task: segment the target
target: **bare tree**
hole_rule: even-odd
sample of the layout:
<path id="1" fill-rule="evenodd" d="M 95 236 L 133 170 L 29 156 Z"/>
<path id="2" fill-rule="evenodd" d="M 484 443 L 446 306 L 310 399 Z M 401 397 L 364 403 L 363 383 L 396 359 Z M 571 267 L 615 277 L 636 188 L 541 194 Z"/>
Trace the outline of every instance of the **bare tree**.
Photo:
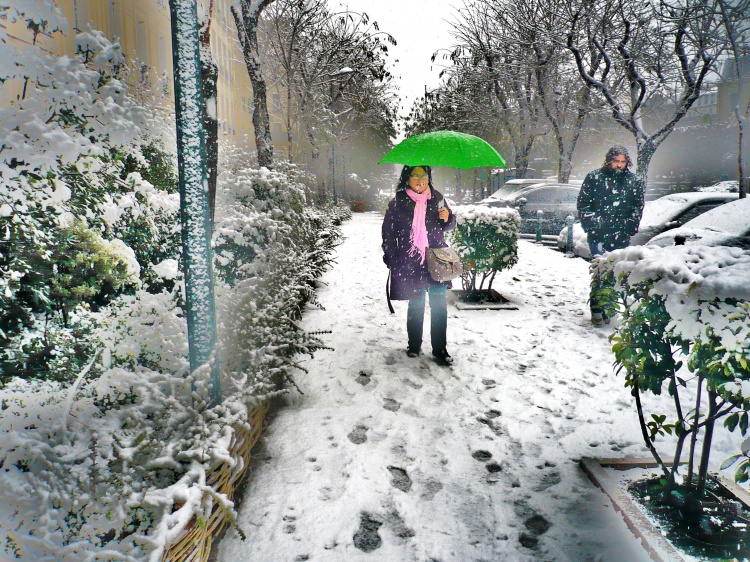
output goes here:
<path id="1" fill-rule="evenodd" d="M 716 0 L 677 0 L 673 3 L 663 0 L 580 0 L 561 4 L 562 9 L 555 12 L 556 17 L 569 22 L 564 42 L 574 57 L 579 74 L 585 84 L 610 110 L 614 120 L 633 135 L 637 149 L 637 173 L 646 181 L 650 162 L 657 148 L 666 139 L 699 96 L 704 80 L 714 70 L 718 58 L 727 46 L 726 36 L 720 32 L 722 21 L 717 15 Z M 664 113 L 660 116 L 654 109 L 661 104 Z M 664 100 L 673 100 L 673 104 L 664 104 Z"/>
<path id="2" fill-rule="evenodd" d="M 545 132 L 546 124 L 542 102 L 537 86 L 532 56 L 528 46 L 518 42 L 515 26 L 509 25 L 507 18 L 497 18 L 498 14 L 505 13 L 506 4 L 500 0 L 491 2 L 477 2 L 461 13 L 463 19 L 453 23 L 454 35 L 461 44 L 454 50 L 453 59 L 468 56 L 473 66 L 483 68 L 486 78 L 492 86 L 492 91 L 502 110 L 502 125 L 513 144 L 516 176 L 522 178 L 526 176 L 531 151 L 535 140 Z"/>
<path id="3" fill-rule="evenodd" d="M 746 42 L 746 35 L 750 30 L 750 2 L 746 0 L 741 0 L 730 3 L 725 0 L 717 0 L 722 20 L 730 46 L 733 59 L 732 65 L 737 85 L 738 97 L 738 102 L 733 109 L 738 126 L 738 185 L 740 198 L 747 198 L 746 176 L 744 172 L 743 154 L 744 136 L 744 131 L 750 117 L 750 97 L 743 111 L 740 107 L 744 76 L 747 72 L 747 59 L 750 55 L 750 50 Z"/>
<path id="4" fill-rule="evenodd" d="M 326 0 L 314 0 L 304 3 L 294 0 L 277 0 L 266 13 L 261 30 L 266 40 L 266 50 L 268 58 L 276 59 L 280 70 L 280 82 L 286 94 L 286 102 L 281 109 L 283 113 L 287 132 L 288 152 L 288 160 L 293 161 L 293 145 L 295 141 L 295 131 L 303 113 L 305 98 L 309 91 L 300 85 L 300 73 L 302 66 L 306 61 L 311 44 L 317 39 L 328 15 Z"/>
<path id="5" fill-rule="evenodd" d="M 292 149 L 297 131 L 303 131 L 307 141 L 311 147 L 313 161 L 319 157 L 319 143 L 335 134 L 352 133 L 373 124 L 372 117 L 382 116 L 389 103 L 382 103 L 389 98 L 391 76 L 387 69 L 385 60 L 389 44 L 395 44 L 393 37 L 379 30 L 377 23 L 371 21 L 367 14 L 348 11 L 334 13 L 329 10 L 325 0 L 312 0 L 303 4 L 296 0 L 277 0 L 271 8 L 264 13 L 259 30 L 265 40 L 264 65 L 278 67 L 280 84 L 286 93 L 286 101 L 279 109 L 283 112 L 290 146 L 289 159 L 293 157 Z"/>
<path id="6" fill-rule="evenodd" d="M 496 3 L 492 5 L 493 16 L 507 31 L 507 40 L 516 42 L 518 46 L 529 54 L 529 64 L 534 73 L 539 101 L 551 126 L 558 155 L 558 181 L 567 183 L 572 169 L 572 158 L 587 116 L 591 110 L 591 91 L 581 84 L 568 53 L 558 40 L 564 22 L 553 13 L 554 0 L 528 0 L 524 2 Z"/>
<path id="7" fill-rule="evenodd" d="M 262 12 L 275 0 L 239 0 L 231 5 L 231 12 L 234 19 L 240 44 L 253 91 L 253 122 L 258 162 L 258 166 L 270 168 L 273 166 L 273 149 L 267 100 L 267 87 L 262 71 L 258 47 L 258 25 Z"/>

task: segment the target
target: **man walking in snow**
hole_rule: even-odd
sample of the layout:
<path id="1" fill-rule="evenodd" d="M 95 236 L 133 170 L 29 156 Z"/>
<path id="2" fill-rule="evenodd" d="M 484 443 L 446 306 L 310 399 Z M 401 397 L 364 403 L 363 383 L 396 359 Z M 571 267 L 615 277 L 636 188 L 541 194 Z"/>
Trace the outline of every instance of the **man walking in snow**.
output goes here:
<path id="1" fill-rule="evenodd" d="M 607 151 L 603 166 L 587 174 L 578 196 L 577 205 L 582 227 L 587 234 L 592 259 L 603 253 L 628 246 L 630 239 L 638 230 L 643 210 L 645 186 L 643 180 L 628 169 L 632 167 L 632 161 L 626 148 L 622 146 L 614 146 Z M 597 277 L 593 277 L 590 300 L 592 324 L 601 325 L 606 319 L 606 313 L 597 301 L 597 294 L 600 289 Z"/>

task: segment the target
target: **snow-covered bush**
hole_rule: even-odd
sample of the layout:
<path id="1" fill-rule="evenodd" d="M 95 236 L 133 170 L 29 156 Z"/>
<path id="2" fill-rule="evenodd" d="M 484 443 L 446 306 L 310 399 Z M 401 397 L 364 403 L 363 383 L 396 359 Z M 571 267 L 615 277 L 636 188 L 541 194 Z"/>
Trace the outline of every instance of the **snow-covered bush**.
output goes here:
<path id="1" fill-rule="evenodd" d="M 483 290 L 485 281 L 489 279 L 487 290 L 491 289 L 495 276 L 498 272 L 511 267 L 517 263 L 517 236 L 520 225 L 520 217 L 517 211 L 513 209 L 499 208 L 477 205 L 456 206 L 453 210 L 457 219 L 457 226 L 449 235 L 450 245 L 460 254 L 464 270 L 462 277 L 463 290 Z M 477 287 L 477 276 L 481 274 L 481 279 Z"/>
<path id="2" fill-rule="evenodd" d="M 221 174 L 219 180 L 223 188 L 217 199 L 217 221 L 214 238 L 216 270 L 221 282 L 217 287 L 221 319 L 219 337 L 222 344 L 222 368 L 235 390 L 252 396 L 269 392 L 282 376 L 288 376 L 297 354 L 310 354 L 323 346 L 319 339 L 301 330 L 296 324 L 305 303 L 315 303 L 314 282 L 330 264 L 331 252 L 341 235 L 333 224 L 340 220 L 337 213 L 328 213 L 308 206 L 303 185 L 294 182 L 289 174 L 265 169 L 246 168 Z"/>
<path id="3" fill-rule="evenodd" d="M 134 100 L 118 77 L 127 66 L 118 45 L 108 41 L 101 33 L 90 29 L 76 36 L 76 56 L 53 56 L 37 45 L 36 37 L 63 29 L 66 22 L 52 1 L 11 3 L 0 6 L 1 14 L 11 22 L 24 22 L 29 32 L 29 44 L 21 48 L 12 45 L 0 31 L 0 89 L 19 87 L 20 95 L 0 111 L 0 236 L 0 347 L 7 351 L 0 360 L 4 376 L 11 372 L 44 376 L 52 353 L 87 360 L 81 353 L 59 348 L 62 341 L 51 336 L 77 330 L 68 321 L 69 314 L 78 303 L 102 307 L 123 288 L 140 283 L 135 269 L 145 269 L 152 259 L 165 257 L 176 249 L 169 222 L 177 212 L 173 201 L 170 212 L 137 193 L 147 191 L 146 183 L 139 178 L 164 154 L 149 127 L 149 112 Z M 156 256 L 146 256 L 143 250 L 157 230 L 161 248 Z M 140 148 L 151 146 L 150 158 Z M 140 246 L 135 243 L 138 236 L 146 241 Z M 55 370 L 58 381 L 64 371 Z M 156 197 L 168 197 L 160 191 Z"/>
<path id="4" fill-rule="evenodd" d="M 616 288 L 614 301 L 623 316 L 612 337 L 617 370 L 625 372 L 626 386 L 631 387 L 646 443 L 660 464 L 670 487 L 677 483 L 695 486 L 699 494 L 703 494 L 715 421 L 725 417 L 724 425 L 733 431 L 737 426 L 744 436 L 747 430 L 750 405 L 750 292 L 746 281 L 750 272 L 750 253 L 739 248 L 687 245 L 664 248 L 633 247 L 611 252 L 595 260 L 593 267 L 598 276 Z M 675 412 L 646 415 L 640 398 L 643 392 L 661 393 L 666 383 L 667 392 L 674 398 Z M 654 446 L 657 435 L 676 434 L 674 463 L 668 467 L 659 457 Z M 750 460 L 746 453 L 740 453 L 729 461 L 741 460 L 735 474 L 737 480 L 743 482 L 749 478 Z M 695 444 L 701 430 L 703 445 L 695 478 Z M 687 475 L 678 476 L 685 446 L 689 443 Z M 676 358 L 681 352 L 693 377 L 686 377 L 680 370 L 684 362 Z"/>
<path id="5" fill-rule="evenodd" d="M 233 504 L 206 485 L 206 473 L 223 462 L 235 463 L 228 453 L 237 427 L 248 427 L 253 406 L 277 391 L 277 381 L 290 374 L 299 353 L 311 353 L 323 346 L 314 334 L 304 333 L 295 323 L 305 302 L 315 302 L 312 284 L 329 263 L 331 251 L 341 233 L 331 224 L 340 217 L 307 207 L 303 187 L 281 172 L 238 168 L 232 173 L 220 173 L 215 241 L 218 279 L 216 288 L 224 403 L 209 410 L 209 373 L 188 374 L 187 327 L 183 311 L 184 287 L 177 261 L 171 258 L 150 266 L 160 293 L 139 289 L 98 312 L 86 312 L 80 305 L 72 314 L 85 314 L 89 328 L 78 343 L 95 350 L 72 386 L 14 380 L 5 388 L 3 430 L 10 437 L 0 445 L 0 541 L 7 552 L 27 559 L 91 560 L 96 559 L 159 560 L 166 546 L 175 540 L 192 520 L 200 525 L 217 505 L 232 519 Z"/>

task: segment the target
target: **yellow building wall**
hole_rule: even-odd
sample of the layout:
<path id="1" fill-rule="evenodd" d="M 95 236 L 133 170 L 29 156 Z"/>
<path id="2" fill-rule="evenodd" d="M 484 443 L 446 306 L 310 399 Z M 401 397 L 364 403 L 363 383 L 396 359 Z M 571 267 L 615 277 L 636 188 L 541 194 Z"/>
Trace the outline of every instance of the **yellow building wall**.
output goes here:
<path id="1" fill-rule="evenodd" d="M 51 54 L 75 54 L 74 36 L 76 31 L 84 30 L 88 23 L 111 40 L 119 38 L 122 51 L 129 60 L 137 60 L 148 66 L 151 79 L 155 80 L 167 73 L 170 94 L 173 88 L 170 14 L 168 0 L 57 0 L 56 4 L 70 24 L 65 35 L 58 33 L 40 39 Z M 252 89 L 237 36 L 234 20 L 230 11 L 232 0 L 214 0 L 211 35 L 211 50 L 219 71 L 217 102 L 220 140 L 230 140 L 240 145 L 254 147 L 252 119 L 253 104 Z M 281 124 L 283 120 L 279 112 L 274 110 L 274 93 L 284 99 L 276 89 L 269 88 L 268 99 L 272 131 L 277 133 L 274 137 L 275 156 L 282 157 L 286 154 L 285 130 Z M 0 25 L 6 28 L 12 41 L 22 45 L 30 40 L 30 34 L 21 23 L 9 24 L 0 20 Z M 4 87 L 2 103 L 8 103 L 20 96 L 21 84 L 14 84 L 10 88 Z M 201 0 L 206 7 L 209 0 Z"/>

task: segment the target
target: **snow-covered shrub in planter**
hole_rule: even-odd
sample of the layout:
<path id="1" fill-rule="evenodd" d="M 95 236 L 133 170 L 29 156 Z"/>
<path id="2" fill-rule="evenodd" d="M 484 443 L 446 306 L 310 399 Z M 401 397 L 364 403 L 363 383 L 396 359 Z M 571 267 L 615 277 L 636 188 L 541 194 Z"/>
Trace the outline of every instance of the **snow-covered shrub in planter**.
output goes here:
<path id="1" fill-rule="evenodd" d="M 485 289 L 490 290 L 496 274 L 500 271 L 510 268 L 517 263 L 517 236 L 520 225 L 520 216 L 515 209 L 497 208 L 478 205 L 467 205 L 452 208 L 457 220 L 457 227 L 447 235 L 449 243 L 459 253 L 463 265 L 462 284 L 464 290 L 471 291 L 483 290 L 485 281 L 489 281 Z"/>
<path id="2" fill-rule="evenodd" d="M 700 498 L 705 490 L 711 444 L 716 422 L 722 419 L 729 430 L 739 428 L 744 436 L 748 428 L 748 412 L 750 406 L 750 291 L 746 282 L 750 274 L 750 253 L 739 248 L 688 245 L 663 248 L 633 247 L 611 252 L 599 258 L 594 265 L 595 273 L 614 286 L 621 319 L 611 338 L 618 372 L 624 371 L 627 386 L 632 389 L 644 440 L 664 474 L 666 496 L 677 485 L 685 486 Z M 640 396 L 645 392 L 659 394 L 664 390 L 673 398 L 674 411 L 647 414 Z M 654 445 L 655 439 L 666 434 L 676 436 L 672 465 L 668 465 L 660 457 Z M 746 450 L 728 460 L 723 468 L 739 461 L 734 477 L 741 482 L 749 480 L 750 459 Z M 685 474 L 679 464 L 686 456 L 689 465 Z M 702 441 L 699 453 L 696 444 L 700 432 Z M 681 370 L 684 360 L 690 375 Z"/>

